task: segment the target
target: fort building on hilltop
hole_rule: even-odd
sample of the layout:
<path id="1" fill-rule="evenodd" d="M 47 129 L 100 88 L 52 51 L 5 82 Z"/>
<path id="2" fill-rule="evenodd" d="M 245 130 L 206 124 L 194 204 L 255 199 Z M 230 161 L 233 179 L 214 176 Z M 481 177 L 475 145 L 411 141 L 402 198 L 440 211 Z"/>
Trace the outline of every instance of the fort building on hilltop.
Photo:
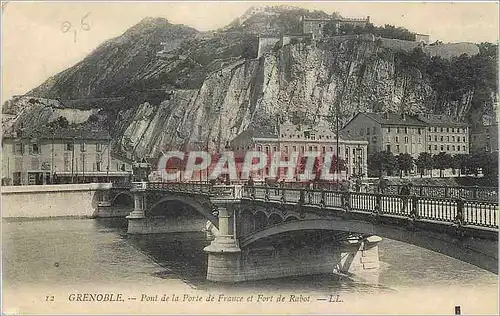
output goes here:
<path id="1" fill-rule="evenodd" d="M 336 18 L 309 18 L 302 16 L 301 21 L 302 30 L 303 34 L 312 34 L 312 39 L 318 39 L 323 37 L 323 29 L 325 25 L 332 22 L 337 30 L 344 25 L 351 25 L 355 27 L 359 26 L 363 27 L 370 23 L 370 15 L 365 18 L 342 18 L 344 17 Z"/>

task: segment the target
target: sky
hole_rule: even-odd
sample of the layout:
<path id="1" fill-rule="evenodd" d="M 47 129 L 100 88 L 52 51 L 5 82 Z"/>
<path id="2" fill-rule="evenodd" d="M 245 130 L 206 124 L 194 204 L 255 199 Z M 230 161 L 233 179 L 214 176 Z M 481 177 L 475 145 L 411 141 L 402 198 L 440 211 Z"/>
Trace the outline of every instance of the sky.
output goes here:
<path id="1" fill-rule="evenodd" d="M 214 29 L 225 26 L 253 6 L 276 5 L 287 5 L 305 8 L 311 10 L 322 10 L 328 13 L 337 12 L 346 17 L 363 17 L 369 15 L 372 23 L 376 25 L 390 24 L 403 27 L 418 33 L 429 34 L 431 41 L 440 40 L 444 42 L 489 42 L 498 43 L 499 31 L 498 2 L 355 2 L 348 1 L 336 2 L 202 2 L 48 2 L 35 1 L 31 2 L 2 2 L 2 94 L 1 99 L 2 104 L 13 95 L 23 94 L 42 83 L 50 77 L 80 61 L 101 43 L 108 39 L 122 34 L 145 17 L 163 17 L 176 24 L 184 24 L 202 31 Z"/>

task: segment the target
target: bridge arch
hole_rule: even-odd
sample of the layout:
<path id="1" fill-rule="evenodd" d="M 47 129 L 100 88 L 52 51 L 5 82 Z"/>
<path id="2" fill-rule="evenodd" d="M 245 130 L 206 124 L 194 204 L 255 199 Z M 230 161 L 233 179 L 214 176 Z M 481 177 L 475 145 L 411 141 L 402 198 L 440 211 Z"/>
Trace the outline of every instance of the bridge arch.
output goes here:
<path id="1" fill-rule="evenodd" d="M 120 191 L 115 195 L 111 201 L 111 205 L 115 206 L 116 205 L 124 205 L 133 207 L 134 203 L 134 199 L 133 194 L 129 191 Z"/>
<path id="2" fill-rule="evenodd" d="M 207 203 L 200 203 L 192 199 L 181 196 L 165 196 L 155 203 L 145 211 L 146 217 L 150 214 L 157 208 L 162 205 L 164 205 L 170 202 L 176 202 L 190 207 L 196 211 L 203 216 L 214 225 L 218 228 L 218 222 L 217 218 L 212 214 L 210 205 Z"/>
<path id="3" fill-rule="evenodd" d="M 430 250 L 471 264 L 494 273 L 498 274 L 498 244 L 496 240 L 467 238 L 462 240 L 454 236 L 445 233 L 433 232 L 425 230 L 417 231 L 408 230 L 406 226 L 386 225 L 378 225 L 367 221 L 349 220 L 316 219 L 298 220 L 288 220 L 289 216 L 283 223 L 272 225 L 259 229 L 240 239 L 240 246 L 242 249 L 259 240 L 283 233 L 296 231 L 317 230 L 324 230 L 355 233 L 365 235 L 376 235 L 385 238 L 396 240 Z"/>
<path id="4" fill-rule="evenodd" d="M 264 229 L 267 225 L 268 227 L 269 220 L 265 212 L 260 210 L 254 213 L 254 226 L 256 230 Z"/>

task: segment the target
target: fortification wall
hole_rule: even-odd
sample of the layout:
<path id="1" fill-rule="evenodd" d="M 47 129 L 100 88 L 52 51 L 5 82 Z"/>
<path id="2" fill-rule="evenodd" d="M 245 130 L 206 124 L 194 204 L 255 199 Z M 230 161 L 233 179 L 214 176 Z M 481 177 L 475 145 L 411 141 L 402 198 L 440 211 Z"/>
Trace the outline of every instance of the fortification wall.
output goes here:
<path id="1" fill-rule="evenodd" d="M 281 40 L 281 38 L 279 37 L 259 37 L 258 54 L 257 58 L 259 58 L 265 54 L 266 53 L 271 51 L 275 44 Z"/>

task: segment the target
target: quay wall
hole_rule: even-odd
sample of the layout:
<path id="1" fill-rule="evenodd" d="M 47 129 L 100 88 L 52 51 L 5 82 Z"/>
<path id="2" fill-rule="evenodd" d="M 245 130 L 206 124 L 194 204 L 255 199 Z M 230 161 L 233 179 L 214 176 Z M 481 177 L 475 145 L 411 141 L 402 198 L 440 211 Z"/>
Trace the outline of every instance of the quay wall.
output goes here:
<path id="1" fill-rule="evenodd" d="M 101 196 L 101 192 L 111 189 L 111 183 L 92 183 L 90 184 L 73 184 L 51 185 L 11 186 L 5 186 L 1 187 L 1 210 L 3 218 L 34 218 L 57 217 L 80 217 L 89 218 L 96 217 L 98 212 L 98 206 Z"/>

